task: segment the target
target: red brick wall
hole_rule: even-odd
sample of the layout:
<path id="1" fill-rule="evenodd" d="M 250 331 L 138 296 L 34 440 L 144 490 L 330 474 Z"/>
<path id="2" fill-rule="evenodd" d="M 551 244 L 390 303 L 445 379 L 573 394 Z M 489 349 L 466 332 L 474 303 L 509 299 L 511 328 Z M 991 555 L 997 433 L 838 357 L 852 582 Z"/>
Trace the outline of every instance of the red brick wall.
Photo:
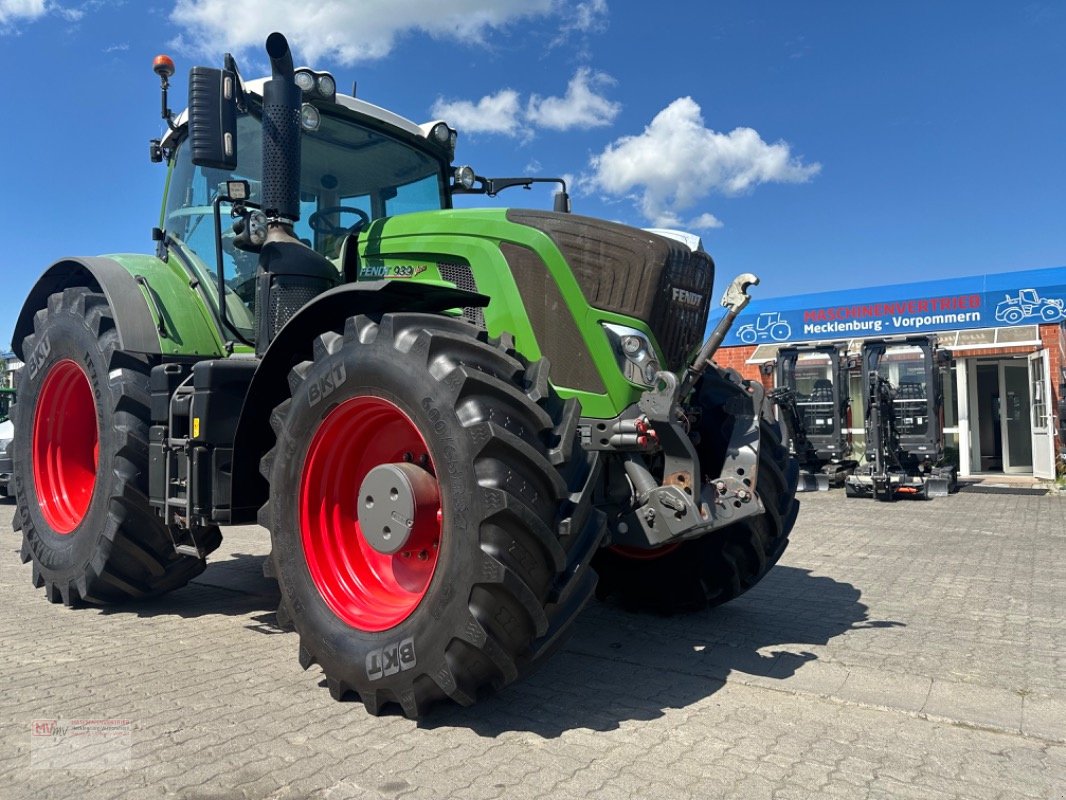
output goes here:
<path id="1" fill-rule="evenodd" d="M 759 365 L 755 365 L 746 363 L 756 349 L 755 345 L 746 346 L 721 347 L 715 354 L 713 361 L 722 367 L 735 369 L 746 379 L 761 381 L 766 388 L 773 388 L 773 375 L 763 375 L 759 369 Z"/>

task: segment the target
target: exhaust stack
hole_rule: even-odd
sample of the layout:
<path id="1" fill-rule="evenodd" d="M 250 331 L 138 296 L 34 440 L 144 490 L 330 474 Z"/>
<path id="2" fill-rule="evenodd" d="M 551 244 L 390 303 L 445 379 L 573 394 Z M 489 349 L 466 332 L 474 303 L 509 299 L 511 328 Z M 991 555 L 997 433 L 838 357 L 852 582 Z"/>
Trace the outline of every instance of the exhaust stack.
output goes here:
<path id="1" fill-rule="evenodd" d="M 260 252 L 257 274 L 256 303 L 256 354 L 262 356 L 279 331 L 306 302 L 340 282 L 338 272 L 331 262 L 295 237 L 293 226 L 300 216 L 299 187 L 301 164 L 301 137 L 300 118 L 302 92 L 295 82 L 293 62 L 288 43 L 282 34 L 274 32 L 266 40 L 266 50 L 272 64 L 272 78 L 264 84 L 262 130 L 262 209 L 268 220 L 266 240 Z"/>
<path id="2" fill-rule="evenodd" d="M 272 78 L 265 83 L 263 97 L 263 133 L 262 176 L 263 210 L 269 221 L 289 227 L 299 219 L 299 181 L 301 157 L 300 115 L 302 92 L 295 83 L 292 57 L 286 38 L 275 31 L 267 38 L 266 49 L 272 68 Z"/>

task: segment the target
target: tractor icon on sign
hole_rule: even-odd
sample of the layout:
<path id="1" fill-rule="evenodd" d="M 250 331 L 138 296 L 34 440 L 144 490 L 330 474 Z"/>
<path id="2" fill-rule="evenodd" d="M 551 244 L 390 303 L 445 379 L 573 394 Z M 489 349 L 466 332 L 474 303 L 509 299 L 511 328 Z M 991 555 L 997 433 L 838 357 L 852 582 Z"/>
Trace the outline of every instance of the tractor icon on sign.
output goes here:
<path id="1" fill-rule="evenodd" d="M 754 323 L 749 323 L 739 327 L 736 333 L 740 341 L 745 344 L 754 344 L 760 341 L 770 341 L 781 342 L 788 341 L 792 333 L 789 323 L 781 317 L 780 312 L 765 312 L 759 314 Z"/>
<path id="2" fill-rule="evenodd" d="M 1021 289 L 1016 297 L 1006 295 L 1005 299 L 996 306 L 995 320 L 1011 325 L 1016 324 L 1026 319 L 1038 318 L 1044 322 L 1056 322 L 1066 318 L 1066 308 L 1063 300 L 1059 298 L 1041 298 L 1035 289 Z"/>

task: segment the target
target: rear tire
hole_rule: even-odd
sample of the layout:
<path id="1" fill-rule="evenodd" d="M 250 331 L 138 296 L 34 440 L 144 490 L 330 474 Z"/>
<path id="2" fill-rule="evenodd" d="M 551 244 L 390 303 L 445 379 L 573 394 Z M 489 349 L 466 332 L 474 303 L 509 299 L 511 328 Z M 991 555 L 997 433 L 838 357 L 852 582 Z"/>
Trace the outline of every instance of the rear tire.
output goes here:
<path id="1" fill-rule="evenodd" d="M 667 613 L 697 610 L 720 605 L 739 596 L 757 584 L 778 561 L 785 549 L 799 509 L 799 503 L 795 498 L 799 469 L 783 443 L 779 424 L 763 414 L 760 425 L 759 471 L 756 492 L 765 506 L 765 512 L 699 538 L 653 550 L 606 548 L 599 553 L 592 564 L 600 576 L 598 595 L 602 598 L 617 597 L 626 608 Z"/>
<path id="2" fill-rule="evenodd" d="M 84 602 L 105 604 L 164 593 L 185 585 L 205 568 L 205 559 L 176 554 L 166 528 L 150 506 L 147 496 L 150 361 L 145 357 L 120 350 L 112 312 L 104 295 L 77 286 L 52 295 L 34 319 L 34 333 L 23 341 L 28 364 L 21 371 L 14 413 L 15 440 L 26 445 L 14 449 L 13 482 L 17 499 L 16 525 L 23 533 L 22 562 L 32 561 L 32 581 L 53 602 L 71 606 Z M 210 552 L 222 541 L 216 527 L 202 544 Z"/>
<path id="3" fill-rule="evenodd" d="M 573 445 L 577 403 L 562 401 L 548 388 L 546 362 L 527 363 L 504 343 L 489 340 L 466 322 L 423 314 L 388 314 L 378 319 L 351 317 L 343 333 L 326 332 L 314 340 L 314 359 L 297 365 L 290 374 L 291 398 L 277 407 L 270 419 L 278 440 L 261 464 L 272 494 L 259 519 L 272 532 L 272 567 L 283 597 L 278 617 L 299 632 L 301 666 L 320 665 L 335 700 L 355 691 L 372 715 L 396 703 L 408 717 L 419 717 L 435 703 L 448 698 L 469 706 L 484 692 L 506 686 L 554 646 L 595 590 L 586 563 L 603 535 L 602 515 L 585 510 L 579 525 L 566 501 L 573 485 L 581 483 L 586 467 Z M 383 467 L 413 475 L 414 511 L 405 524 L 411 532 L 398 551 L 390 553 L 371 527 L 386 492 L 370 498 L 367 475 Z"/>

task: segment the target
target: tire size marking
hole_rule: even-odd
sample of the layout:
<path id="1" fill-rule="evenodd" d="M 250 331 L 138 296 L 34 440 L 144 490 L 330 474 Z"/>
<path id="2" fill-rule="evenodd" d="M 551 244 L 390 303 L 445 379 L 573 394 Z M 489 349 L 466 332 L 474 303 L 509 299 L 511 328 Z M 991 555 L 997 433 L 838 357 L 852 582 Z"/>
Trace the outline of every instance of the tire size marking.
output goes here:
<path id="1" fill-rule="evenodd" d="M 460 453 L 453 436 L 448 434 L 448 428 L 439 409 L 434 404 L 432 398 L 426 396 L 421 402 L 421 406 L 428 416 L 432 429 L 442 440 L 441 453 L 444 463 L 443 473 L 456 479 L 457 485 L 447 511 L 448 525 L 455 530 L 466 530 L 469 523 L 469 491 L 462 487 Z"/>
<path id="2" fill-rule="evenodd" d="M 366 668 L 368 679 L 374 681 L 414 668 L 417 662 L 413 638 L 409 637 L 368 653 L 366 657 Z"/>

